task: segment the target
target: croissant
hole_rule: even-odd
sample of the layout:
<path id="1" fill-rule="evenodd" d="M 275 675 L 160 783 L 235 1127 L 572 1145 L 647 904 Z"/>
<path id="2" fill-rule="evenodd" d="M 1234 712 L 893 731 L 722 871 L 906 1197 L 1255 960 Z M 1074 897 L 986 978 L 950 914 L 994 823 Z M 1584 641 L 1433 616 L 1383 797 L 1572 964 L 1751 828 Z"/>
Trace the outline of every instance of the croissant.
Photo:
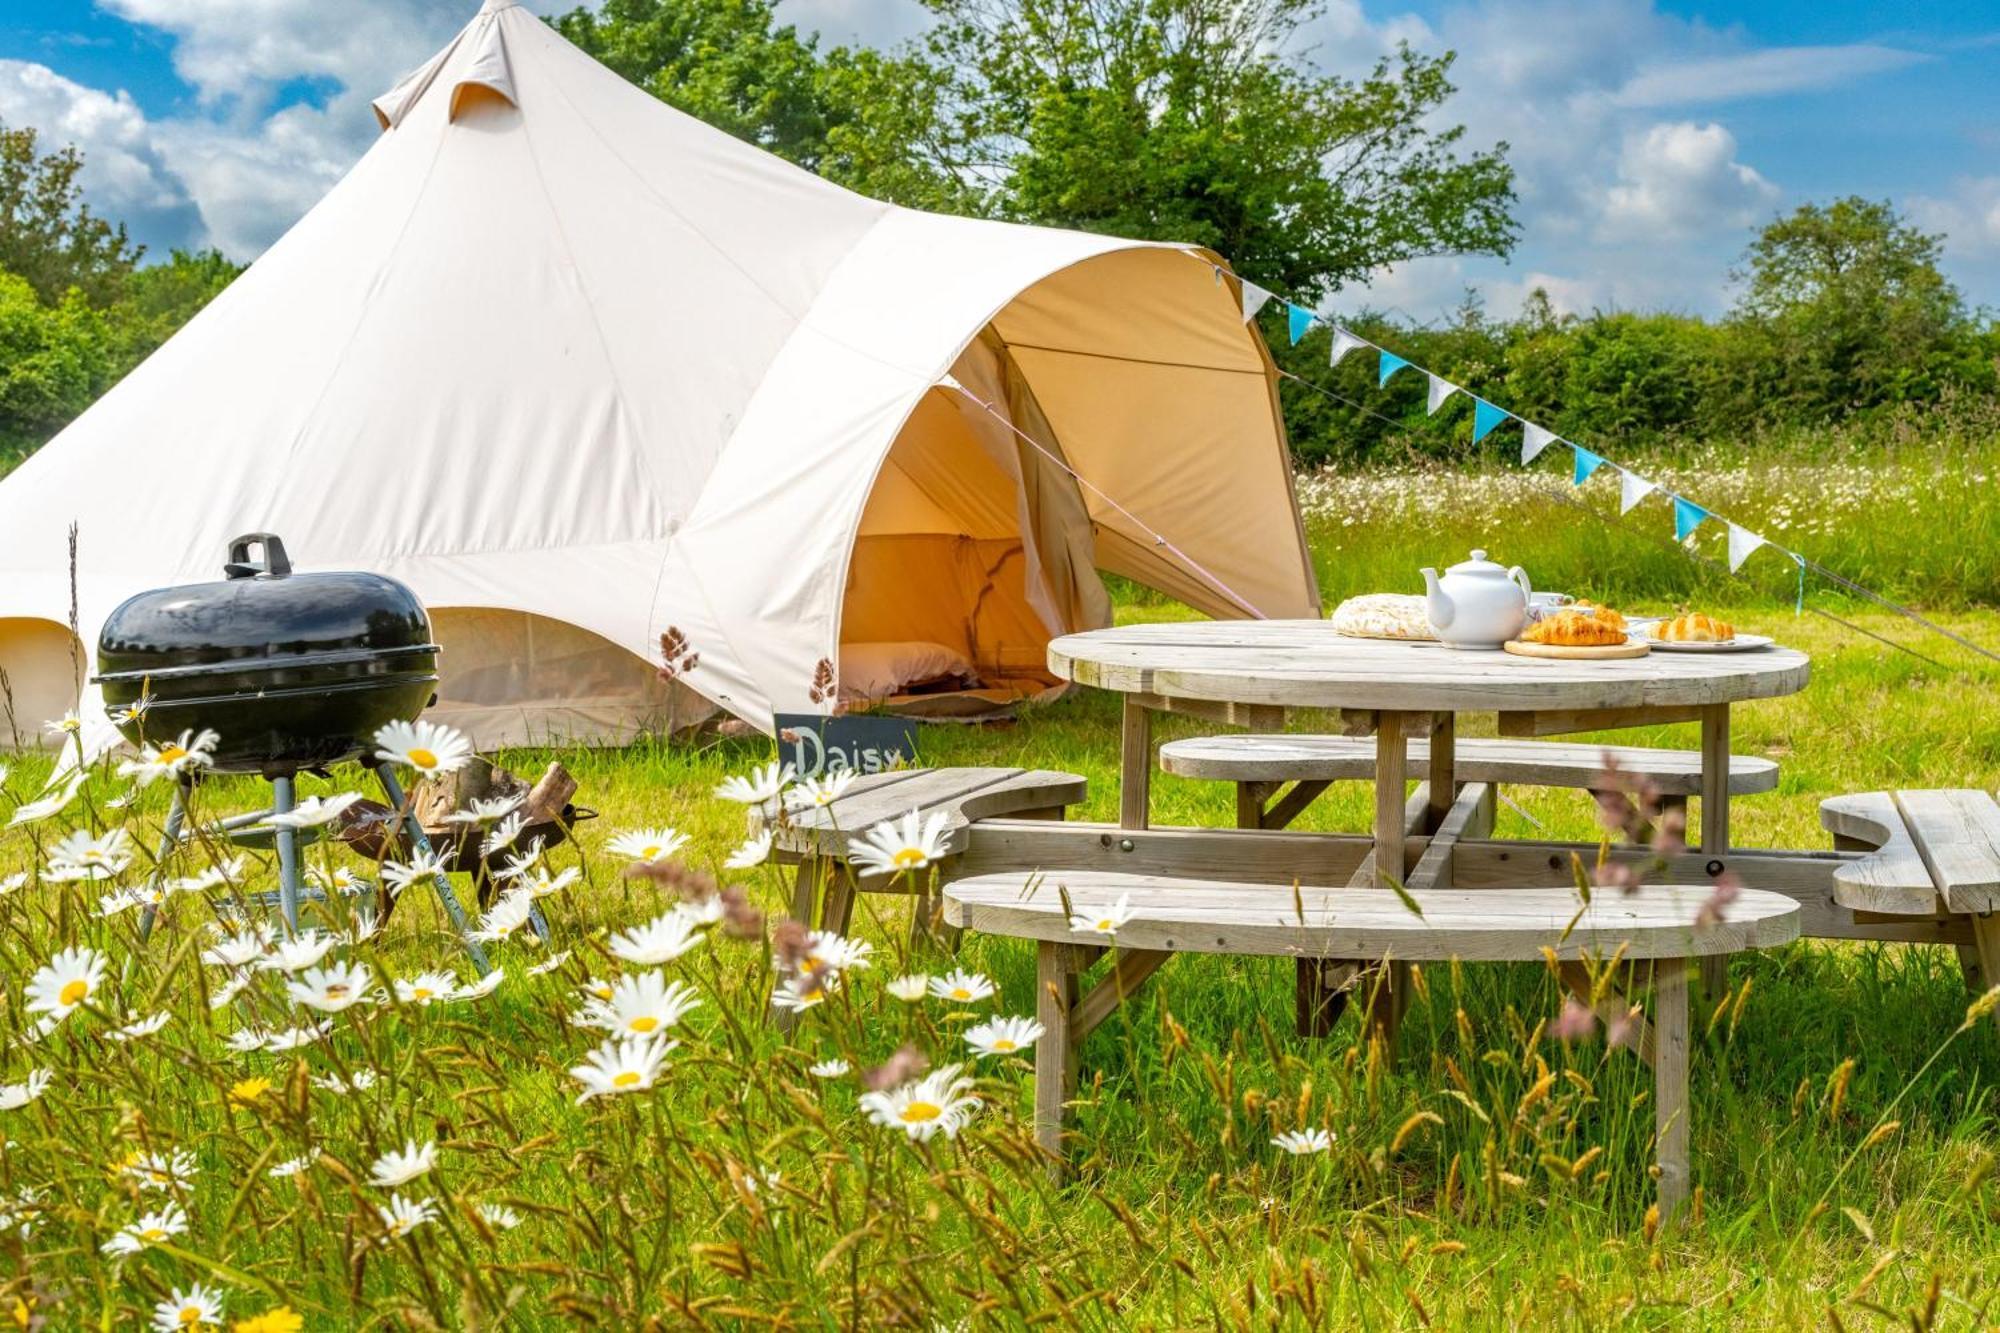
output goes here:
<path id="1" fill-rule="evenodd" d="M 1654 626 L 1651 634 L 1657 639 L 1674 642 L 1725 642 L 1735 637 L 1734 627 L 1730 623 L 1700 612 L 1693 612 L 1678 616 Z"/>
<path id="2" fill-rule="evenodd" d="M 1627 628 L 1625 617 L 1617 610 L 1580 600 L 1569 609 L 1597 620 L 1623 632 Z"/>
<path id="3" fill-rule="evenodd" d="M 1625 630 L 1589 613 L 1573 609 L 1566 609 L 1531 625 L 1522 636 L 1524 641 L 1554 646 L 1580 647 L 1622 645 L 1628 640 Z"/>

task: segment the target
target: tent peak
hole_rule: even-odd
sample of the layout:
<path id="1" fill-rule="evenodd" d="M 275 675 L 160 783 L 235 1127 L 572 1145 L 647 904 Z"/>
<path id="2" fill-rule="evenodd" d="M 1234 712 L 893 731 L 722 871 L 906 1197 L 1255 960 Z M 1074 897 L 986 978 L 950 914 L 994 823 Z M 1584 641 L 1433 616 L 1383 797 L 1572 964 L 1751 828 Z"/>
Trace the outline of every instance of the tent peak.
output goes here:
<path id="1" fill-rule="evenodd" d="M 518 7 L 520 0 L 485 0 L 478 12 L 481 15 L 496 13 L 506 9 Z"/>

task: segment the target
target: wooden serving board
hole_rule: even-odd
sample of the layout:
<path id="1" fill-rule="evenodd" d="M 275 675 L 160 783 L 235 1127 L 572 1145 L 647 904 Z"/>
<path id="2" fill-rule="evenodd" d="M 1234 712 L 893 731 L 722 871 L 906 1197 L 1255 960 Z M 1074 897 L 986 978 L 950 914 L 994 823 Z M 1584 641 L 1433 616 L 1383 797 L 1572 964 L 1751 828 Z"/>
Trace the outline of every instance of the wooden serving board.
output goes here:
<path id="1" fill-rule="evenodd" d="M 1620 645 L 1595 645 L 1583 646 L 1553 645 L 1512 640 L 1503 645 L 1504 651 L 1521 656 L 1574 660 L 1607 660 L 1637 658 L 1648 654 L 1651 645 L 1642 641 L 1629 641 Z"/>

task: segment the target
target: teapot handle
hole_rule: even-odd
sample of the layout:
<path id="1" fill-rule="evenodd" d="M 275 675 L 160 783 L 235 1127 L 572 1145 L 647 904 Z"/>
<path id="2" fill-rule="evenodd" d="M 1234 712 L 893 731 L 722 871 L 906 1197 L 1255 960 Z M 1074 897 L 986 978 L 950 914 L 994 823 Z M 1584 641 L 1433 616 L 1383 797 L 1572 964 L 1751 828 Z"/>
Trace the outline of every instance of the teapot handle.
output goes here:
<path id="1" fill-rule="evenodd" d="M 1528 576 L 1522 567 L 1517 565 L 1509 569 L 1507 577 L 1522 589 L 1525 598 L 1532 600 L 1533 590 Z"/>

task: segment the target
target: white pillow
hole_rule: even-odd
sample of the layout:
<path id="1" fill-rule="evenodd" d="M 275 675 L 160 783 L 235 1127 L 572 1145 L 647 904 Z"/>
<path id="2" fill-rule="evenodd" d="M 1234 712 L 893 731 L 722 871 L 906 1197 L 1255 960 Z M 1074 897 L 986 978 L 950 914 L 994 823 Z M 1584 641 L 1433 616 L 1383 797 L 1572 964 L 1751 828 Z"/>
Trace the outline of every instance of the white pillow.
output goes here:
<path id="1" fill-rule="evenodd" d="M 840 697 L 847 701 L 876 700 L 926 687 L 971 688 L 980 682 L 972 663 L 962 653 L 936 642 L 916 640 L 849 643 L 841 646 L 838 685 Z"/>

